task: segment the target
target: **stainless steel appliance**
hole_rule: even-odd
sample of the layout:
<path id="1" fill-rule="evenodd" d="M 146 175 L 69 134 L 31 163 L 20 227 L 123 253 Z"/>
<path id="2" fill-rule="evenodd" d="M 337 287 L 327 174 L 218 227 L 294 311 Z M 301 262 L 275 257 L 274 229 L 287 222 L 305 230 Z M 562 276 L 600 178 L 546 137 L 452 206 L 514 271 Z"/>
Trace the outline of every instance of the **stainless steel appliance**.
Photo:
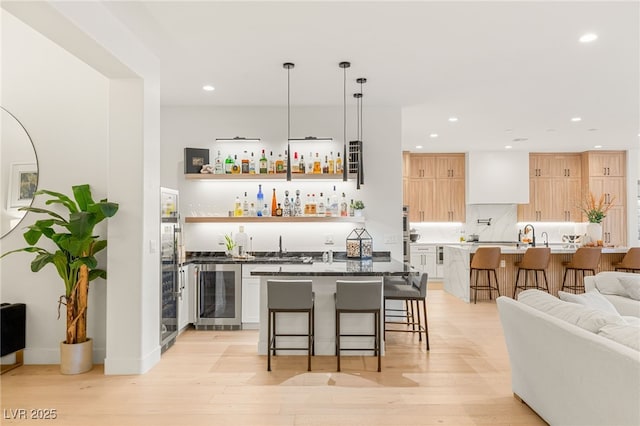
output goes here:
<path id="1" fill-rule="evenodd" d="M 409 211 L 409 206 L 403 205 L 402 221 L 403 243 L 403 262 L 408 265 L 410 264 L 410 234 Z"/>
<path id="2" fill-rule="evenodd" d="M 197 281 L 196 286 L 196 329 L 217 330 L 221 329 L 228 330 L 241 330 L 241 284 L 242 280 L 240 264 L 202 264 L 196 266 Z"/>
<path id="3" fill-rule="evenodd" d="M 180 279 L 178 269 L 182 244 L 180 219 L 178 213 L 178 191 L 165 188 L 161 188 L 161 230 L 160 234 L 161 250 L 161 273 L 160 328 L 160 341 L 162 353 L 174 343 L 178 333 L 178 315 L 179 305 L 178 301 L 184 287 L 184 280 Z"/>

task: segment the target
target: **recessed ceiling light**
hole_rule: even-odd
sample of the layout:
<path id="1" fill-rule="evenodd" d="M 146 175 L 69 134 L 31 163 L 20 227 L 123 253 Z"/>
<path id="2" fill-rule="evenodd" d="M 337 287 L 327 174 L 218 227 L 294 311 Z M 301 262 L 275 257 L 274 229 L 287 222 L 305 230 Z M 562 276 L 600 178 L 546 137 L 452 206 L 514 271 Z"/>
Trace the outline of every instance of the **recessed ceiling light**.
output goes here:
<path id="1" fill-rule="evenodd" d="M 216 89 L 211 85 L 205 85 L 201 88 L 205 91 L 213 91 Z"/>
<path id="2" fill-rule="evenodd" d="M 432 133 L 428 136 L 431 138 L 437 138 L 438 136 L 438 134 L 436 133 Z"/>
<path id="3" fill-rule="evenodd" d="M 595 145 L 594 147 L 595 149 L 599 149 L 602 148 L 602 145 Z"/>
<path id="4" fill-rule="evenodd" d="M 579 38 L 579 41 L 582 43 L 589 43 L 594 41 L 597 40 L 598 36 L 594 33 L 586 33 Z"/>
<path id="5" fill-rule="evenodd" d="M 573 122 L 580 122 L 582 120 L 581 117 L 572 117 L 571 120 Z"/>
<path id="6" fill-rule="evenodd" d="M 458 120 L 458 118 L 456 117 L 449 117 L 448 120 L 450 122 L 457 122 Z"/>
<path id="7" fill-rule="evenodd" d="M 512 130 L 514 129 L 507 128 L 509 129 L 505 129 L 505 132 L 509 133 L 514 131 Z"/>
<path id="8" fill-rule="evenodd" d="M 587 129 L 589 132 L 593 132 L 599 130 L 596 128 L 591 128 Z"/>
<path id="9" fill-rule="evenodd" d="M 545 130 L 548 132 L 555 132 L 556 130 L 557 129 L 550 128 Z"/>
<path id="10" fill-rule="evenodd" d="M 424 147 L 422 145 L 418 145 L 414 147 L 417 149 L 421 149 Z"/>
<path id="11" fill-rule="evenodd" d="M 511 141 L 516 142 L 523 142 L 528 140 L 528 138 L 521 137 L 519 138 L 515 138 Z"/>
<path id="12" fill-rule="evenodd" d="M 512 149 L 512 146 L 510 145 L 505 145 L 505 149 Z"/>

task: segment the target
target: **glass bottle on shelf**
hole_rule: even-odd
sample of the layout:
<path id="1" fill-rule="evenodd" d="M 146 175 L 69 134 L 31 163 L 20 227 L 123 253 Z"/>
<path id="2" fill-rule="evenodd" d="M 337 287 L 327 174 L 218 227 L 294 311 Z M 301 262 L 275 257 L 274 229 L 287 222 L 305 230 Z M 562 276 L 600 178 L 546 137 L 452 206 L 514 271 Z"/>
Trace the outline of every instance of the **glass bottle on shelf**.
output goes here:
<path id="1" fill-rule="evenodd" d="M 293 216 L 302 216 L 303 213 L 302 202 L 300 198 L 300 191 L 296 189 L 296 197 L 294 203 L 294 207 Z"/>
<path id="2" fill-rule="evenodd" d="M 282 156 L 282 154 L 280 154 L 279 153 L 278 158 L 275 163 L 275 168 L 276 173 L 284 173 L 284 164 Z"/>
<path id="3" fill-rule="evenodd" d="M 294 156 L 293 160 L 291 164 L 291 173 L 295 173 L 296 174 L 300 172 L 299 167 L 299 162 L 297 150 L 295 153 L 294 151 Z"/>
<path id="4" fill-rule="evenodd" d="M 334 215 L 333 214 L 330 208 L 330 197 L 327 197 L 326 200 L 326 206 L 325 215 L 326 217 L 330 217 Z"/>
<path id="5" fill-rule="evenodd" d="M 242 215 L 242 205 L 240 200 L 238 196 L 237 195 L 234 204 L 234 216 L 237 217 L 241 217 Z"/>
<path id="6" fill-rule="evenodd" d="M 270 150 L 270 156 L 268 162 L 268 173 L 270 174 L 274 174 L 276 170 L 275 169 L 275 163 L 272 150 L 271 152 Z"/>
<path id="7" fill-rule="evenodd" d="M 241 172 L 241 167 L 237 160 L 237 155 L 234 155 L 233 163 L 232 168 L 232 174 L 240 174 Z"/>
<path id="8" fill-rule="evenodd" d="M 277 205 L 276 190 L 274 187 L 273 190 L 271 205 L 271 216 L 276 216 Z"/>
<path id="9" fill-rule="evenodd" d="M 249 202 L 247 196 L 247 192 L 244 192 L 244 196 L 243 200 L 242 205 L 243 216 L 249 216 Z"/>
<path id="10" fill-rule="evenodd" d="M 270 217 L 271 215 L 271 211 L 268 207 L 268 204 L 265 203 L 262 210 L 262 216 L 265 217 Z"/>
<path id="11" fill-rule="evenodd" d="M 250 162 L 248 156 L 247 151 L 243 151 L 243 156 L 241 160 L 241 173 L 244 174 L 249 174 L 249 168 Z"/>
<path id="12" fill-rule="evenodd" d="M 281 217 L 283 213 L 280 202 L 279 204 L 278 202 L 277 207 L 275 212 L 275 216 L 277 217 Z"/>
<path id="13" fill-rule="evenodd" d="M 333 188 L 333 192 L 330 197 L 330 202 L 328 210 L 331 214 L 331 216 L 340 216 L 339 207 L 339 199 L 338 195 L 336 191 L 336 187 L 334 184 Z"/>
<path id="14" fill-rule="evenodd" d="M 313 173 L 313 157 L 312 152 L 310 152 L 308 158 L 306 168 L 306 173 L 310 174 Z"/>
<path id="15" fill-rule="evenodd" d="M 335 173 L 335 163 L 333 155 L 333 152 L 331 151 L 329 156 L 328 159 L 328 173 L 333 174 Z"/>
<path id="16" fill-rule="evenodd" d="M 262 186 L 261 184 L 257 185 L 259 186 L 258 192 L 256 198 L 258 209 L 259 207 L 260 209 L 264 202 L 264 195 L 262 191 Z"/>
<path id="17" fill-rule="evenodd" d="M 343 172 L 343 164 L 342 160 L 340 156 L 340 152 L 338 152 L 337 155 L 336 161 L 335 172 L 338 174 L 342 174 Z"/>
<path id="18" fill-rule="evenodd" d="M 303 174 L 306 173 L 306 169 L 304 157 L 301 153 L 298 169 L 299 169 L 299 173 Z"/>
<path id="19" fill-rule="evenodd" d="M 292 205 L 289 199 L 289 191 L 285 189 L 285 195 L 282 216 L 287 217 L 293 216 L 292 215 Z"/>
<path id="20" fill-rule="evenodd" d="M 262 174 L 267 174 L 268 172 L 268 161 L 265 155 L 265 151 L 266 150 L 262 149 L 261 157 L 259 161 L 259 173 Z"/>
<path id="21" fill-rule="evenodd" d="M 322 192 L 321 192 L 317 201 L 317 215 L 323 217 L 326 215 L 326 207 L 324 197 Z"/>
<path id="22" fill-rule="evenodd" d="M 355 215 L 355 211 L 353 199 L 351 199 L 349 206 L 349 216 L 352 217 Z"/>
<path id="23" fill-rule="evenodd" d="M 256 164 L 253 151 L 251 154 L 249 162 L 249 174 L 256 174 Z"/>
<path id="24" fill-rule="evenodd" d="M 322 165 L 322 173 L 324 174 L 328 174 L 329 172 L 328 160 L 328 156 L 325 155 L 325 157 L 324 161 Z"/>
<path id="25" fill-rule="evenodd" d="M 317 213 L 317 203 L 315 194 L 312 194 L 310 199 L 309 208 L 309 213 L 311 216 L 315 216 Z"/>
<path id="26" fill-rule="evenodd" d="M 341 217 L 345 217 L 348 216 L 348 206 L 345 193 L 342 193 L 342 196 L 340 204 L 340 215 Z"/>
<path id="27" fill-rule="evenodd" d="M 288 157 L 289 155 L 287 150 L 285 150 L 285 152 L 283 160 L 283 173 L 287 173 L 288 163 Z"/>
<path id="28" fill-rule="evenodd" d="M 220 151 L 218 149 L 214 165 L 214 174 L 224 174 L 225 172 L 223 159 L 222 159 Z"/>
<path id="29" fill-rule="evenodd" d="M 224 170 L 226 174 L 231 174 L 232 172 L 233 167 L 234 163 L 233 159 L 231 156 L 231 154 L 229 154 L 225 161 Z"/>
<path id="30" fill-rule="evenodd" d="M 321 162 L 319 156 L 319 155 L 316 151 L 315 156 L 313 163 L 313 173 L 316 174 L 321 174 L 322 172 L 322 167 Z"/>
<path id="31" fill-rule="evenodd" d="M 257 216 L 256 207 L 255 209 L 255 205 L 252 201 L 250 204 L 249 210 L 249 214 L 247 214 L 251 217 L 253 217 Z"/>

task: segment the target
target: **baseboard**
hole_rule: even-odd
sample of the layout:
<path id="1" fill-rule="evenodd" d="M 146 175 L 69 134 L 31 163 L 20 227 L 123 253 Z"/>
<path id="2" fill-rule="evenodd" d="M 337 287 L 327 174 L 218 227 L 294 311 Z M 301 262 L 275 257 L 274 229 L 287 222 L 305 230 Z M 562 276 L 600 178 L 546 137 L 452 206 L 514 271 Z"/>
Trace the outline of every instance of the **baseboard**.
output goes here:
<path id="1" fill-rule="evenodd" d="M 104 359 L 104 369 L 105 375 L 128 375 L 143 374 L 147 372 L 160 361 L 161 351 L 161 347 L 158 345 L 148 354 L 144 357 L 140 358 L 115 358 L 113 357 Z"/>

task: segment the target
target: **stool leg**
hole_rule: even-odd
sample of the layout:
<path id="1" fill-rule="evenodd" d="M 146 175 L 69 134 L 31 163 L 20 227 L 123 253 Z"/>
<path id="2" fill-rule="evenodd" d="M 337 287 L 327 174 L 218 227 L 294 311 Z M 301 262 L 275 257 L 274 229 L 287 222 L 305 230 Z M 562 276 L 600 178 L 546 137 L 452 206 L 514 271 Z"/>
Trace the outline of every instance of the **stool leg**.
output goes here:
<path id="1" fill-rule="evenodd" d="M 311 314 L 312 338 L 311 340 L 312 344 L 312 355 L 315 356 L 315 307 L 313 304 L 311 310 Z"/>
<path id="2" fill-rule="evenodd" d="M 272 325 L 272 321 L 271 317 L 272 313 L 270 309 L 268 312 L 268 339 L 267 341 L 268 345 L 267 350 L 268 360 L 267 371 L 271 371 L 271 346 L 272 328 L 271 330 Z"/>
<path id="3" fill-rule="evenodd" d="M 547 279 L 546 270 L 542 270 L 543 274 L 544 281 L 545 285 L 545 290 L 549 293 L 548 281 Z"/>
<path id="4" fill-rule="evenodd" d="M 427 313 L 426 296 L 423 300 L 423 306 L 424 324 L 425 338 L 426 342 L 426 346 L 427 352 L 430 348 L 429 341 L 428 322 L 427 317 Z"/>
<path id="5" fill-rule="evenodd" d="M 561 289 L 561 291 L 565 291 L 564 290 L 566 286 L 566 281 L 568 270 L 569 269 L 565 269 L 564 275 L 563 277 L 563 281 Z"/>
<path id="6" fill-rule="evenodd" d="M 272 322 L 273 330 L 273 351 L 272 355 L 275 356 L 277 355 L 276 349 L 277 333 L 277 326 L 276 328 L 277 322 L 277 313 L 273 311 L 273 318 Z"/>
<path id="7" fill-rule="evenodd" d="M 414 303 L 416 305 L 417 317 L 418 322 L 417 325 L 419 337 L 419 340 L 421 343 L 422 339 L 422 334 L 420 314 L 420 306 L 418 301 L 416 300 L 412 300 L 411 302 L 413 307 Z"/>
<path id="8" fill-rule="evenodd" d="M 490 277 L 490 271 L 487 269 L 486 271 L 487 285 L 489 288 L 489 299 L 492 300 L 491 280 Z"/>
<path id="9" fill-rule="evenodd" d="M 386 320 L 387 316 L 386 311 L 386 298 L 383 297 L 383 312 L 384 317 L 383 319 L 384 324 L 383 335 L 383 339 L 386 343 L 386 325 L 387 321 Z"/>
<path id="10" fill-rule="evenodd" d="M 336 344 L 337 366 L 337 371 L 340 372 L 340 319 L 340 314 L 338 310 L 336 310 Z"/>
<path id="11" fill-rule="evenodd" d="M 515 299 L 516 298 L 516 294 L 520 277 L 520 273 L 521 269 L 519 267 L 517 270 L 516 276 L 516 280 L 513 293 L 513 297 L 511 298 Z"/>
<path id="12" fill-rule="evenodd" d="M 497 292 L 499 297 L 501 296 L 499 287 L 499 283 L 496 270 L 494 269 L 493 271 L 496 287 Z"/>
<path id="13" fill-rule="evenodd" d="M 476 270 L 475 277 L 474 298 L 474 304 L 476 304 L 477 300 L 477 290 L 478 284 L 479 272 L 480 271 Z"/>
<path id="14" fill-rule="evenodd" d="M 378 363 L 377 371 L 381 373 L 381 346 L 380 319 L 380 311 L 376 311 L 374 314 L 375 328 L 374 327 L 375 332 L 376 346 L 377 351 Z"/>

